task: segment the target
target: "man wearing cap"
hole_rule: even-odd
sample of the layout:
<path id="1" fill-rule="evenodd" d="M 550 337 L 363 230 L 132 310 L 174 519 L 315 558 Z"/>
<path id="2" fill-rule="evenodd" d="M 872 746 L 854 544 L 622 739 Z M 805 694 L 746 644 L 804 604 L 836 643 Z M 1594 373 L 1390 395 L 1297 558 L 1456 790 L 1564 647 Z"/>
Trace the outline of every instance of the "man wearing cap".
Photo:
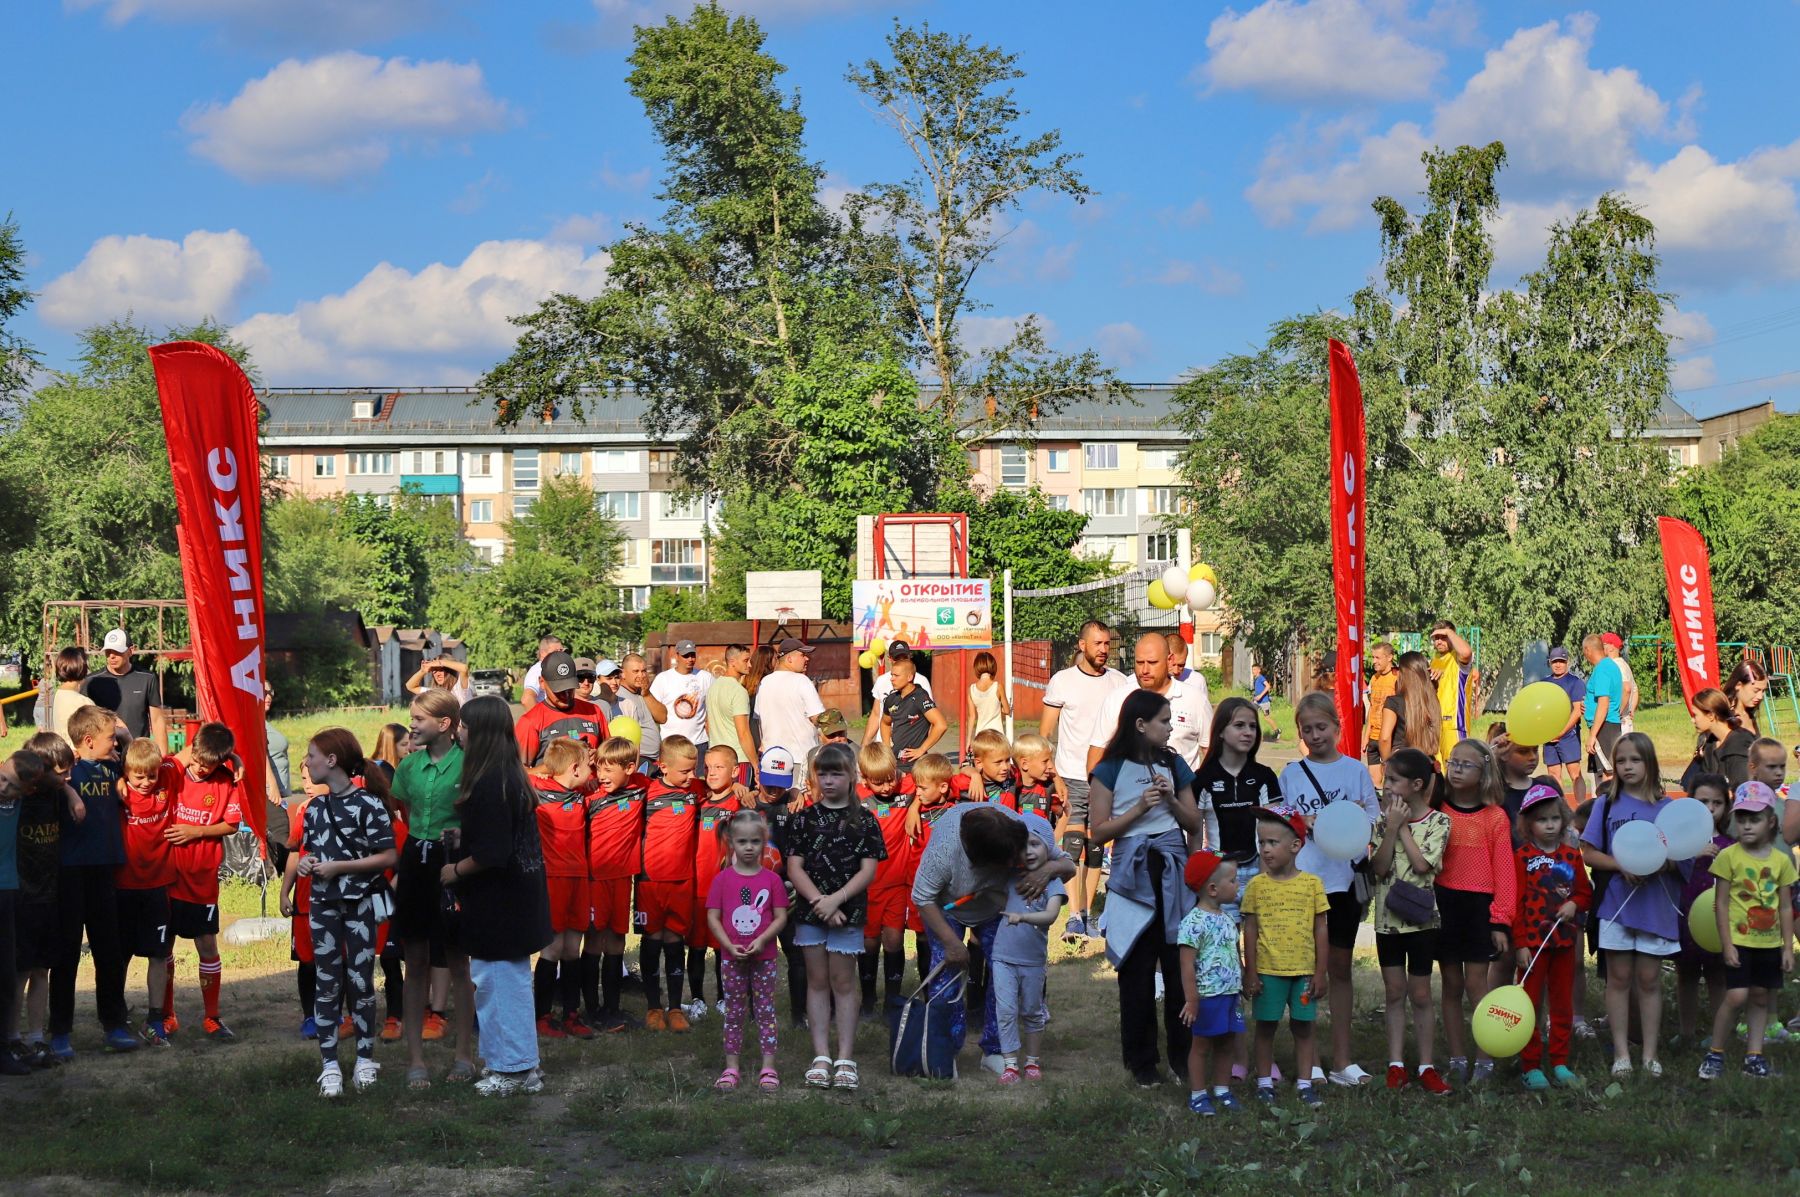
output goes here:
<path id="1" fill-rule="evenodd" d="M 448 689 L 460 703 L 468 703 L 473 696 L 466 663 L 449 656 L 437 648 L 437 655 L 424 659 L 419 668 L 405 683 L 406 692 L 416 695 L 430 688 Z"/>
<path id="2" fill-rule="evenodd" d="M 749 672 L 751 653 L 745 644 L 726 645 L 724 656 L 725 672 L 713 681 L 707 695 L 707 734 L 711 745 L 729 747 L 735 751 L 740 766 L 748 767 L 756 758 L 756 746 L 751 727 L 751 706 L 749 693 L 742 683 Z"/>
<path id="3" fill-rule="evenodd" d="M 594 697 L 597 684 L 596 663 L 592 658 L 576 657 L 574 659 L 577 682 L 575 696 L 581 700 L 600 705 Z"/>
<path id="4" fill-rule="evenodd" d="M 779 642 L 774 669 L 760 682 L 755 701 L 755 711 L 761 726 L 761 743 L 764 748 L 782 747 L 797 761 L 804 761 L 806 754 L 820 744 L 817 721 L 825 709 L 816 687 L 806 673 L 809 658 L 814 650 L 797 638 L 789 637 Z"/>
<path id="5" fill-rule="evenodd" d="M 1582 640 L 1582 651 L 1590 669 L 1584 703 L 1584 713 L 1588 726 L 1587 741 L 1588 767 L 1594 775 L 1596 786 L 1610 774 L 1613 748 L 1622 732 L 1623 678 L 1616 661 L 1606 655 L 1601 635 L 1591 633 Z"/>
<path id="6" fill-rule="evenodd" d="M 817 726 L 823 743 L 827 744 L 835 742 L 849 743 L 849 723 L 840 708 L 826 708 L 817 720 Z"/>
<path id="7" fill-rule="evenodd" d="M 592 701 L 607 715 L 609 721 L 625 713 L 619 695 L 621 666 L 610 658 L 602 658 L 594 664 L 595 682 Z"/>
<path id="8" fill-rule="evenodd" d="M 1090 871 L 1099 869 L 1103 858 L 1101 849 L 1088 838 L 1089 748 L 1095 730 L 1114 690 L 1131 688 L 1129 678 L 1106 665 L 1111 648 L 1111 631 L 1101 621 L 1091 620 L 1083 624 L 1073 663 L 1051 677 L 1044 696 L 1040 734 L 1056 743 L 1054 768 L 1066 796 L 1067 815 L 1058 830 L 1063 848 L 1080 866 L 1070 887 L 1071 913 L 1063 934 L 1073 940 L 1089 934 Z"/>
<path id="9" fill-rule="evenodd" d="M 537 660 L 527 671 L 522 682 L 521 701 L 524 709 L 528 711 L 545 696 L 542 680 L 543 662 L 551 653 L 565 651 L 566 647 L 560 639 L 554 636 L 546 635 L 540 639 L 537 651 Z"/>
<path id="10" fill-rule="evenodd" d="M 911 658 L 911 648 L 904 640 L 892 641 L 883 656 L 888 665 L 871 683 L 870 704 L 871 716 L 865 728 L 862 742 L 865 747 L 881 738 L 881 725 L 880 712 L 887 697 L 895 688 L 891 667 L 893 661 Z M 929 697 L 933 697 L 933 691 L 928 678 L 915 669 L 914 683 Z"/>
<path id="11" fill-rule="evenodd" d="M 1435 654 L 1430 662 L 1430 673 L 1437 686 L 1442 722 L 1440 741 L 1440 760 L 1447 760 L 1454 745 L 1469 736 L 1473 711 L 1472 698 L 1476 677 L 1471 666 L 1474 651 L 1450 620 L 1439 620 L 1432 628 L 1431 640 Z"/>
<path id="12" fill-rule="evenodd" d="M 1622 681 L 1622 698 L 1620 706 L 1620 718 L 1621 734 L 1629 734 L 1633 729 L 1634 716 L 1639 704 L 1639 694 L 1631 667 L 1623 651 L 1625 642 L 1617 633 L 1609 632 L 1601 635 L 1603 649 L 1607 657 L 1614 662 L 1620 673 Z"/>
<path id="13" fill-rule="evenodd" d="M 713 673 L 697 668 L 697 645 L 691 640 L 683 639 L 676 644 L 671 653 L 669 668 L 657 675 L 649 690 L 667 710 L 660 727 L 661 736 L 681 735 L 693 741 L 703 760 L 709 746 L 706 707 L 708 692 L 714 680 Z"/>
<path id="14" fill-rule="evenodd" d="M 1543 762 L 1550 776 L 1559 780 L 1573 797 L 1573 805 L 1579 807 L 1586 798 L 1585 776 L 1581 766 L 1581 718 L 1587 691 L 1586 682 L 1570 669 L 1570 652 L 1564 645 L 1551 648 L 1548 658 L 1550 674 L 1549 680 L 1567 694 L 1571 704 L 1570 716 L 1561 734 L 1543 746 Z"/>
<path id="15" fill-rule="evenodd" d="M 567 652 L 549 653 L 541 663 L 544 698 L 521 715 L 514 726 L 521 757 L 527 766 L 535 765 L 541 758 L 546 747 L 556 739 L 574 738 L 595 749 L 606 737 L 607 719 L 596 705 L 577 696 L 578 679 L 575 660 Z"/>
<path id="16" fill-rule="evenodd" d="M 133 739 L 148 737 L 167 752 L 168 736 L 167 711 L 163 706 L 159 679 L 155 673 L 137 669 L 132 662 L 130 635 L 122 628 L 115 628 L 106 633 L 102 646 L 106 661 L 106 671 L 85 677 L 79 691 L 98 706 L 112 710 Z"/>
<path id="17" fill-rule="evenodd" d="M 639 749 L 641 766 L 647 771 L 655 764 L 660 752 L 660 725 L 668 716 L 667 708 L 649 692 L 649 672 L 647 660 L 638 653 L 630 653 L 621 659 L 618 698 L 623 715 L 637 721 L 641 730 Z"/>

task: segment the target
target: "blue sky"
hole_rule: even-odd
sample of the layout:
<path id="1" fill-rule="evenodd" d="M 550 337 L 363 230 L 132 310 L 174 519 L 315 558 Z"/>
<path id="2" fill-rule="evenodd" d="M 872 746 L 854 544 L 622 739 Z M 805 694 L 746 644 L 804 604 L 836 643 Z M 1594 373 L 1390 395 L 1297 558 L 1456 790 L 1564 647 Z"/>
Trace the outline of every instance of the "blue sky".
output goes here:
<path id="1" fill-rule="evenodd" d="M 994 338 L 1020 314 L 1040 313 L 1063 348 L 1097 347 L 1132 380 L 1164 381 L 1259 342 L 1274 319 L 1343 302 L 1378 262 L 1370 199 L 1418 192 L 1422 147 L 1502 138 L 1509 148 L 1494 286 L 1507 286 L 1541 257 L 1543 227 L 1613 188 L 1643 205 L 1661 231 L 1665 286 L 1678 295 L 1678 397 L 1700 415 L 1774 397 L 1786 409 L 1800 408 L 1800 136 L 1790 84 L 1800 5 L 1784 0 L 1698 9 L 1676 4 L 1407 3 L 1402 0 L 1270 0 L 1262 5 L 864 2 L 860 0 L 743 0 L 728 7 L 757 15 L 803 104 L 811 153 L 828 168 L 830 195 L 905 171 L 903 150 L 842 79 L 847 64 L 876 55 L 895 15 L 1000 44 L 1020 56 L 1029 128 L 1059 126 L 1100 198 L 1082 208 L 1061 200 L 1027 202 L 979 290 L 991 306 L 973 331 Z M 38 301 L 19 327 L 55 368 L 68 365 L 82 326 L 131 311 L 154 327 L 211 314 L 238 329 L 273 384 L 415 385 L 470 382 L 511 344 L 507 319 L 555 289 L 590 293 L 605 283 L 604 244 L 629 220 L 654 220 L 660 162 L 643 114 L 623 85 L 631 24 L 690 7 L 658 0 L 312 0 L 37 0 L 7 7 L 9 167 L 0 202 L 21 224 Z"/>

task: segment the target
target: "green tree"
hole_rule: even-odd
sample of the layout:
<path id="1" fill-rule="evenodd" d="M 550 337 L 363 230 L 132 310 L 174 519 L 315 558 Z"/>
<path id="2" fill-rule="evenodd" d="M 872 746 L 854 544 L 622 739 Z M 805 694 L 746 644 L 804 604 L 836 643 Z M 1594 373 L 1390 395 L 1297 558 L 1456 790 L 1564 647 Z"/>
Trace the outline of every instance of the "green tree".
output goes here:
<path id="1" fill-rule="evenodd" d="M 537 640 L 545 634 L 556 634 L 581 655 L 604 654 L 616 648 L 630 621 L 619 608 L 616 593 L 603 579 L 597 580 L 574 560 L 554 554 L 534 551 L 514 552 L 493 568 L 474 570 L 444 578 L 436 590 L 429 614 L 433 627 L 467 641 L 471 667 L 523 669 L 535 656 Z"/>
<path id="2" fill-rule="evenodd" d="M 7 326 L 32 302 L 33 295 L 25 286 L 25 250 L 17 222 L 10 213 L 0 224 L 0 416 L 7 414 L 17 397 L 23 394 L 39 361 L 32 346 Z"/>
<path id="3" fill-rule="evenodd" d="M 596 580 L 612 579 L 620 566 L 626 537 L 615 521 L 599 510 L 593 491 L 578 478 L 558 476 L 548 479 L 528 512 L 507 522 L 505 529 L 515 553 L 542 553 L 566 558 Z"/>
<path id="4" fill-rule="evenodd" d="M 849 211 L 881 235 L 861 241 L 878 286 L 895 288 L 910 345 L 938 382 L 931 401 L 946 424 L 974 442 L 996 428 L 1026 429 L 1074 399 L 1124 396 L 1126 388 L 1092 350 L 1062 355 L 1050 350 L 1037 316 L 1026 316 L 1009 340 L 993 350 L 972 353 L 963 334 L 962 318 L 985 307 L 973 289 L 979 272 L 1000 249 L 1007 221 L 1028 195 L 1063 196 L 1082 204 L 1092 194 L 1056 129 L 1028 135 L 1019 128 L 1027 117 L 1010 84 L 1025 77 L 1016 55 L 923 25 L 908 29 L 897 20 L 886 41 L 891 61 L 869 59 L 846 76 L 903 142 L 913 159 L 913 172 L 900 181 L 874 184 L 848 202 Z"/>
<path id="5" fill-rule="evenodd" d="M 265 505 L 264 540 L 266 610 L 298 621 L 294 636 L 305 650 L 271 657 L 271 684 L 283 709 L 311 709 L 369 701 L 371 686 L 367 650 L 348 635 L 334 612 L 356 610 L 365 599 L 367 580 L 378 571 L 377 550 L 345 533 L 342 508 L 332 500 L 284 496 Z"/>

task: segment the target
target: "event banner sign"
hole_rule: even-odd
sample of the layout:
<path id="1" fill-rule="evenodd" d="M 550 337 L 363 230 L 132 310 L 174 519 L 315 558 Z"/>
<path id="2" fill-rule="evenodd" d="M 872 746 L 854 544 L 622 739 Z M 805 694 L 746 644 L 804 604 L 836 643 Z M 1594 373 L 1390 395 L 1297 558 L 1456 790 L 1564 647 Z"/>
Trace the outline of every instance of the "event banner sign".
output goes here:
<path id="1" fill-rule="evenodd" d="M 264 835 L 267 746 L 264 718 L 264 596 L 262 558 L 261 466 L 258 445 L 258 404 L 249 381 L 231 357 L 213 346 L 195 342 L 174 342 L 151 348 L 177 503 L 179 545 L 187 600 L 199 712 L 204 719 L 222 722 L 231 728 L 243 766 L 243 809 L 259 839 Z"/>
<path id="2" fill-rule="evenodd" d="M 1690 710 L 1696 693 L 1703 689 L 1720 686 L 1714 607 L 1710 581 L 1709 557 L 1705 540 L 1691 524 L 1667 516 L 1659 518 L 1659 529 L 1681 685 Z"/>
<path id="3" fill-rule="evenodd" d="M 1329 343 L 1330 434 L 1330 510 L 1337 648 L 1335 699 L 1342 723 L 1339 751 L 1360 759 L 1365 723 L 1363 675 L 1363 629 L 1365 590 L 1366 441 L 1364 407 L 1358 374 L 1349 349 L 1333 339 Z"/>
<path id="4" fill-rule="evenodd" d="M 852 583 L 856 643 L 865 650 L 874 640 L 901 641 L 921 650 L 991 647 L 993 638 L 991 585 L 988 579 L 857 579 Z"/>

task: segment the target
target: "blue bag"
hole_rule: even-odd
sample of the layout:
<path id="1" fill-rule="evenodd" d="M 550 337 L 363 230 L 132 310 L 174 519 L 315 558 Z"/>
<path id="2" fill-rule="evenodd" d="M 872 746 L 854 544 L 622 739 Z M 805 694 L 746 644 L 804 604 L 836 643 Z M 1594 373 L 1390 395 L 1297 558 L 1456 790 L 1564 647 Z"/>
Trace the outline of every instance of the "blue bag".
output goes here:
<path id="1" fill-rule="evenodd" d="M 940 962 L 909 997 L 889 1010 L 891 1070 L 897 1076 L 956 1079 L 958 1044 L 951 1034 L 952 1009 L 962 1001 L 967 982 L 966 973 L 934 996 L 926 996 L 945 966 Z"/>

